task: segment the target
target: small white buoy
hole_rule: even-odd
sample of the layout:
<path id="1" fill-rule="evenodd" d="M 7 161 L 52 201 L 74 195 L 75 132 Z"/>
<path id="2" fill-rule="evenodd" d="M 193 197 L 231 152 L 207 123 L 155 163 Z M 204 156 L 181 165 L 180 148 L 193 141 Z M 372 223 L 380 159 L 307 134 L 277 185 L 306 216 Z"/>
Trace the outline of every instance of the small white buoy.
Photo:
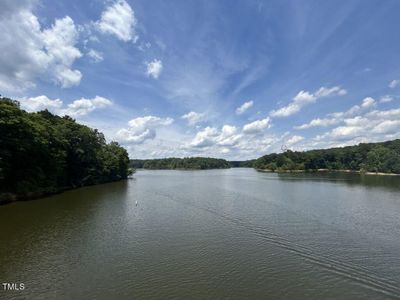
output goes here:
<path id="1" fill-rule="evenodd" d="M 135 204 L 135 206 L 138 206 L 138 201 L 136 201 Z"/>

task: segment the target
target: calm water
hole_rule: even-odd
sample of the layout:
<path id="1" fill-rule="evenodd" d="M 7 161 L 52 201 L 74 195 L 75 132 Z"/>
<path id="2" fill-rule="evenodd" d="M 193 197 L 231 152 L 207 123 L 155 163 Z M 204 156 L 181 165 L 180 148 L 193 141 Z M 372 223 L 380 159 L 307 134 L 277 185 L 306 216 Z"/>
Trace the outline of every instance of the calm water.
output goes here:
<path id="1" fill-rule="evenodd" d="M 251 169 L 232 169 L 204 171 L 139 171 L 133 180 L 80 189 L 40 200 L 0 206 L 0 282 L 25 283 L 25 291 L 0 291 L 0 299 L 258 299 L 383 299 L 400 298 L 400 178 L 338 174 L 278 174 L 259 173 Z"/>

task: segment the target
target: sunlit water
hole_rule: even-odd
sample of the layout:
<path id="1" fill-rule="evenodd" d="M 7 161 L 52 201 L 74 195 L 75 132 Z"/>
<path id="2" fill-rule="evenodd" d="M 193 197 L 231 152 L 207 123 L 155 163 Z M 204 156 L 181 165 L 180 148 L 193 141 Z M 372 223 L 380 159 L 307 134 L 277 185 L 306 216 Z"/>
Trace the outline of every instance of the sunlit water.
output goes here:
<path id="1" fill-rule="evenodd" d="M 349 174 L 279 174 L 260 173 L 250 169 L 231 169 L 203 171 L 138 171 L 132 180 L 84 188 L 36 201 L 17 203 L 0 207 L 0 282 L 25 283 L 24 291 L 6 291 L 0 286 L 0 299 L 282 299 L 375 299 L 400 298 L 400 177 L 364 176 Z"/>

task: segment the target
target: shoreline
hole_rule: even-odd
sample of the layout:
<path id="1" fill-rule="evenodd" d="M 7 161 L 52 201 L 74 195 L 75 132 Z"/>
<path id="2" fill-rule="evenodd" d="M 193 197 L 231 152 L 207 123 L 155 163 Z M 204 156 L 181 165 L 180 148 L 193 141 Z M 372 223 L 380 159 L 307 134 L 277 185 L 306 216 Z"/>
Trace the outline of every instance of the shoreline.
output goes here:
<path id="1" fill-rule="evenodd" d="M 311 170 L 275 170 L 275 171 L 268 169 L 256 169 L 256 171 L 268 173 L 350 173 L 362 175 L 366 175 L 387 176 L 400 176 L 400 174 L 394 173 L 374 172 L 366 172 L 354 170 L 345 170 L 347 169 L 341 170 L 342 169 L 336 170 L 323 169 Z"/>

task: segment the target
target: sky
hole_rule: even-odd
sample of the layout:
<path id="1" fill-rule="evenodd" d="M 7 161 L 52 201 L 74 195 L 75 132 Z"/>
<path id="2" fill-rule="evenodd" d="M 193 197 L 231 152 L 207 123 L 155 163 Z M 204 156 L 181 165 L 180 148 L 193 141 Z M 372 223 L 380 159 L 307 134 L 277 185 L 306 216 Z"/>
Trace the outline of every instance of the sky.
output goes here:
<path id="1" fill-rule="evenodd" d="M 21 107 L 30 112 L 46 109 L 58 115 L 69 115 L 79 122 L 102 131 L 109 141 L 117 141 L 127 149 L 131 158 L 148 158 L 206 156 L 238 160 L 252 159 L 268 153 L 284 151 L 288 149 L 300 151 L 382 141 L 400 138 L 400 25 L 400 1 L 394 0 L 275 0 L 256 1 L 160 0 L 59 0 L 0 0 L 0 94 L 20 101 Z"/>

